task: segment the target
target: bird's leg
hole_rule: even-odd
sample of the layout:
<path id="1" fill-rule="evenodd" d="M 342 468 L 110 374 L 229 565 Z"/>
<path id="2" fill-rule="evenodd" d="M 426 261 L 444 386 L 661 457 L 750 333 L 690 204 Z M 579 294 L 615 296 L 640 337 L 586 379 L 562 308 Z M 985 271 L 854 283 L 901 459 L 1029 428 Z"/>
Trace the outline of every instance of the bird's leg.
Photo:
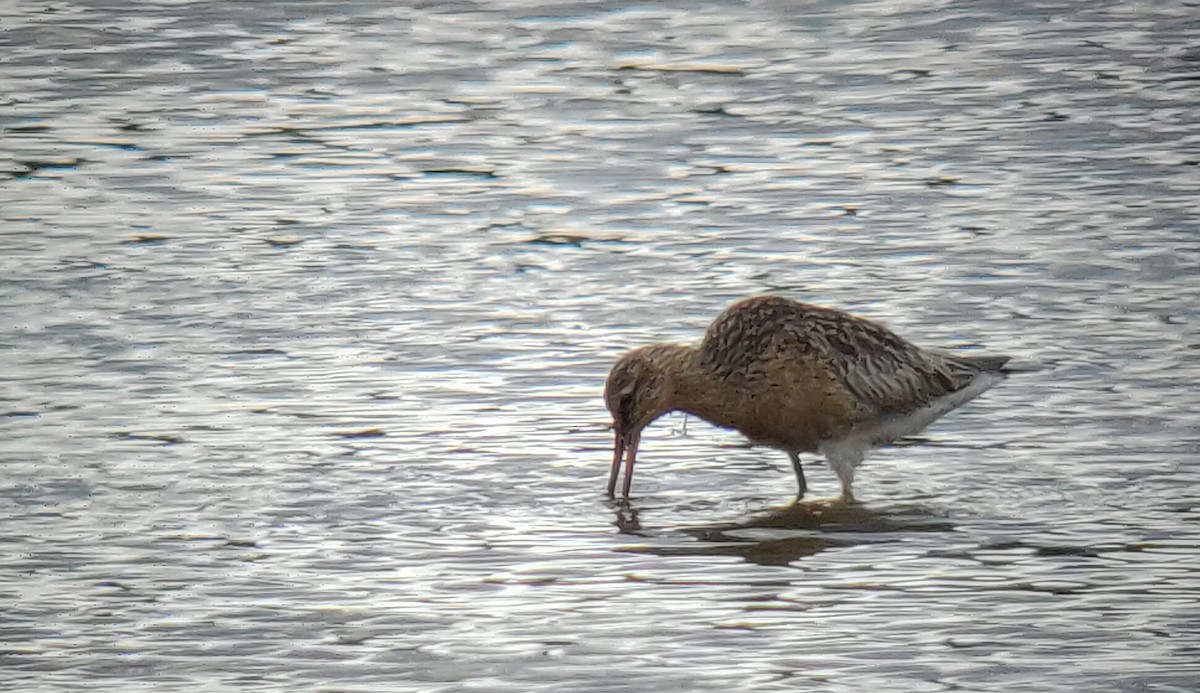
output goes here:
<path id="1" fill-rule="evenodd" d="M 839 456 L 831 457 L 827 456 L 827 463 L 833 468 L 840 480 L 842 488 L 842 500 L 849 502 L 854 502 L 854 496 L 852 487 L 855 475 L 856 466 L 861 462 L 861 457 L 849 457 Z"/>
<path id="2" fill-rule="evenodd" d="M 797 500 L 803 499 L 807 489 L 806 481 L 802 465 L 799 454 L 794 452 L 788 452 L 790 457 L 796 474 L 798 485 Z"/>

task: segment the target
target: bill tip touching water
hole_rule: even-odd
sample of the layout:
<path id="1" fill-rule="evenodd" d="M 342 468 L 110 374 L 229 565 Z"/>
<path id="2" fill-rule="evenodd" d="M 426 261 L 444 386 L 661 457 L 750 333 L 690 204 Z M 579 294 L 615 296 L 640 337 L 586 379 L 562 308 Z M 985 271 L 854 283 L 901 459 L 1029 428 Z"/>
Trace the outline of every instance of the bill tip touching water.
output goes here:
<path id="1" fill-rule="evenodd" d="M 617 360 L 608 377 L 603 397 L 613 418 L 614 448 L 607 493 L 614 496 L 620 472 L 624 468 L 623 496 L 629 495 L 642 430 L 662 415 L 681 410 L 721 427 L 737 430 L 753 443 L 783 450 L 791 458 L 798 485 L 798 498 L 804 497 L 808 487 L 799 455 L 819 452 L 840 479 L 843 498 L 852 500 L 855 471 L 868 450 L 917 433 L 943 415 L 981 394 L 1004 377 L 1007 356 L 961 356 L 917 347 L 880 324 L 844 312 L 773 296 L 758 296 L 733 303 L 712 322 L 699 345 L 657 344 L 634 349 Z"/>

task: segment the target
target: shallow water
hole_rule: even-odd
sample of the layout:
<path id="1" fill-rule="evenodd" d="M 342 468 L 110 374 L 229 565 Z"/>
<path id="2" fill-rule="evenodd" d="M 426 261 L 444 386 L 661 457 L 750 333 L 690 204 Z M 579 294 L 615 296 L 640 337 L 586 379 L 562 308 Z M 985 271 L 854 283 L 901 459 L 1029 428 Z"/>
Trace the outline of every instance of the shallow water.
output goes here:
<path id="1" fill-rule="evenodd" d="M 419 691 L 816 690 L 1191 691 L 1200 686 L 1200 332 L 1197 182 L 1200 178 L 1200 8 L 1192 1 L 1118 5 L 892 2 L 780 4 L 467 3 L 405 7 L 367 1 L 254 5 L 96 2 L 3 7 L 0 72 L 0 507 L 5 529 L 0 557 L 0 684 L 14 690 L 410 690 Z M 859 472 L 860 507 L 835 504 L 836 478 L 810 458 L 811 504 L 788 508 L 794 483 L 787 458 L 691 419 L 666 418 L 644 434 L 633 500 L 615 504 L 603 495 L 611 442 L 600 392 L 607 369 L 622 350 L 653 341 L 693 340 L 730 300 L 767 291 L 848 309 L 885 322 L 921 344 L 1004 352 L 1041 370 L 1015 376 L 905 445 L 876 452 Z"/>

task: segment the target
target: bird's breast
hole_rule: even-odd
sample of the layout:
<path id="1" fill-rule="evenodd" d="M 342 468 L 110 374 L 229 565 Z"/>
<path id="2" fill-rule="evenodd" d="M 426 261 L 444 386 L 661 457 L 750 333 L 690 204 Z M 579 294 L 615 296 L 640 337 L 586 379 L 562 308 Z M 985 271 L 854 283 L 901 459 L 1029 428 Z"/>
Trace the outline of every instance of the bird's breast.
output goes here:
<path id="1" fill-rule="evenodd" d="M 692 412 L 716 425 L 737 430 L 754 443 L 792 451 L 815 451 L 822 441 L 853 425 L 850 403 L 821 379 L 806 379 L 799 381 L 793 380 L 777 383 L 760 383 L 753 387 L 727 388 L 719 399 L 708 401 L 702 411 Z"/>

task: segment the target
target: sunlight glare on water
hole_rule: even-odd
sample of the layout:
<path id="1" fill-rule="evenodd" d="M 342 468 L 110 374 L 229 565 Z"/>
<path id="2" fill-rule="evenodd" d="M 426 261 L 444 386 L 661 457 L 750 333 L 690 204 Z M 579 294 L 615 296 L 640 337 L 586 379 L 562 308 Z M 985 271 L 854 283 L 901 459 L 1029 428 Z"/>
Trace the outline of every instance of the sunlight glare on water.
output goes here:
<path id="1" fill-rule="evenodd" d="M 1195 691 L 1200 684 L 1200 433 L 1197 186 L 1200 29 L 1189 1 L 1114 5 L 891 2 L 780 4 L 464 3 L 410 6 L 364 1 L 252 4 L 70 2 L 3 9 L 0 109 L 0 510 L 5 522 L 0 577 L 0 688 L 25 691 L 210 689 L 479 691 L 756 690 Z M 787 457 L 691 418 L 667 417 L 644 432 L 633 499 L 615 503 L 602 494 L 613 444 L 600 392 L 608 369 L 623 350 L 658 341 L 693 342 L 730 301 L 766 291 L 845 309 L 883 322 L 921 345 L 1006 353 L 1029 367 L 904 445 L 877 451 L 858 472 L 859 507 L 838 503 L 833 472 L 809 457 L 811 502 L 789 508 L 794 482 Z"/>

